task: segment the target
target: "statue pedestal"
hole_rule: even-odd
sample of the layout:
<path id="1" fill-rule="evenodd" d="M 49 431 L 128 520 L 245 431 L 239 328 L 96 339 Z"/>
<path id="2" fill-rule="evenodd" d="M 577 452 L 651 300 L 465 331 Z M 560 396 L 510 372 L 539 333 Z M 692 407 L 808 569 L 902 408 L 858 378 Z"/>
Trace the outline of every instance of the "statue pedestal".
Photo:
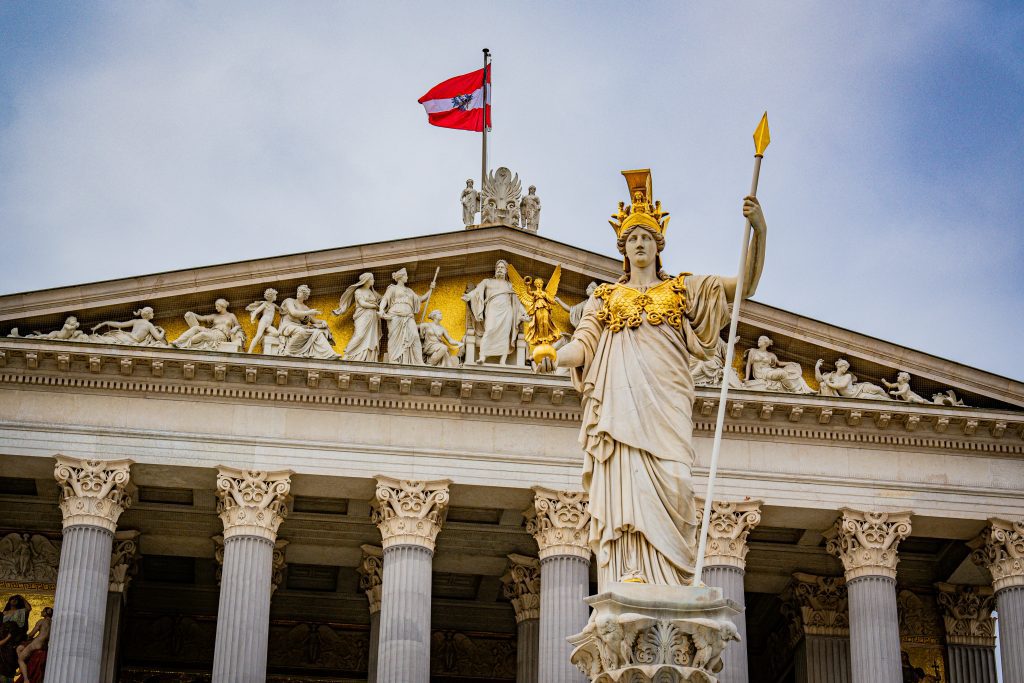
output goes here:
<path id="1" fill-rule="evenodd" d="M 718 683 L 717 673 L 722 669 L 721 653 L 729 642 L 740 638 L 731 618 L 741 612 L 733 600 L 723 598 L 721 589 L 716 587 L 669 586 L 632 583 L 611 583 L 606 591 L 585 600 L 593 609 L 588 625 L 582 632 L 568 639 L 574 647 L 570 660 L 594 683 Z"/>

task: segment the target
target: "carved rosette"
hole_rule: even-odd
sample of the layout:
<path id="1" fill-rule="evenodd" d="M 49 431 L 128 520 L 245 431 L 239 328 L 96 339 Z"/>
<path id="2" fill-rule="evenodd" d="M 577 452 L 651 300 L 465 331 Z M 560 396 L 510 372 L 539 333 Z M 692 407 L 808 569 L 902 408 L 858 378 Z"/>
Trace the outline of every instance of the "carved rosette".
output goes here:
<path id="1" fill-rule="evenodd" d="M 136 571 L 138 558 L 140 532 L 136 530 L 116 531 L 112 549 L 109 579 L 109 591 L 124 594 Z"/>
<path id="2" fill-rule="evenodd" d="M 120 515 L 131 506 L 131 496 L 127 489 L 130 477 L 129 470 L 134 461 L 128 460 L 105 461 L 80 459 L 57 454 L 54 475 L 60 487 L 60 509 L 62 513 L 64 529 L 76 525 L 88 525 L 101 527 L 113 533 Z"/>
<path id="3" fill-rule="evenodd" d="M 371 615 L 378 613 L 381 607 L 381 599 L 383 563 L 383 551 L 381 547 L 366 544 L 361 546 L 363 553 L 358 569 L 360 577 L 359 582 L 360 589 L 365 593 L 368 600 L 369 611 Z"/>
<path id="4" fill-rule="evenodd" d="M 791 645 L 795 645 L 801 635 L 814 635 L 847 637 L 849 633 L 848 599 L 845 579 L 843 577 L 819 576 L 802 573 L 794 573 L 792 581 L 783 595 L 783 601 L 797 608 L 786 611 L 791 621 L 790 625 Z"/>
<path id="5" fill-rule="evenodd" d="M 511 553 L 508 557 L 508 568 L 502 579 L 504 595 L 511 601 L 515 611 L 516 624 L 523 621 L 540 618 L 540 587 L 541 575 L 539 559 Z"/>
<path id="6" fill-rule="evenodd" d="M 987 568 L 991 573 L 994 591 L 1017 586 L 1024 586 L 1024 520 L 1010 521 L 991 517 L 988 527 L 969 544 L 973 550 L 972 559 L 977 565 Z"/>
<path id="7" fill-rule="evenodd" d="M 953 645 L 995 647 L 995 620 L 991 617 L 994 607 L 994 597 L 992 589 L 986 586 L 972 586 L 937 583 L 937 601 L 942 609 L 947 643 Z"/>
<path id="8" fill-rule="evenodd" d="M 746 542 L 750 532 L 761 522 L 761 500 L 736 502 L 714 501 L 712 503 L 707 544 L 705 551 L 705 565 L 730 566 L 744 569 L 746 556 L 749 548 Z M 702 523 L 704 500 L 696 499 L 698 529 Z"/>
<path id="9" fill-rule="evenodd" d="M 217 489 L 218 503 L 217 510 L 223 524 L 225 540 L 242 535 L 261 537 L 271 541 L 275 540 L 279 526 L 287 514 L 287 501 L 290 490 L 290 476 L 294 473 L 289 470 L 271 472 L 265 471 L 237 469 L 220 465 L 218 475 Z"/>
<path id="10" fill-rule="evenodd" d="M 827 539 L 826 549 L 843 563 L 847 581 L 866 576 L 884 576 L 895 579 L 899 542 L 911 533 L 910 511 L 890 513 L 863 511 L 846 508 L 840 508 L 841 516 L 825 535 Z"/>
<path id="11" fill-rule="evenodd" d="M 574 556 L 589 560 L 591 552 L 589 544 L 589 527 L 591 518 L 588 497 L 585 492 L 559 491 L 537 486 L 532 488 L 535 492 L 534 505 L 524 513 L 527 519 L 527 530 L 538 542 L 540 559 L 562 555 Z"/>
<path id="12" fill-rule="evenodd" d="M 395 545 L 421 545 L 433 551 L 437 535 L 443 526 L 449 502 L 449 480 L 422 481 L 400 480 L 378 475 L 375 499 L 371 503 L 372 509 L 371 518 L 381 531 L 383 549 Z"/>

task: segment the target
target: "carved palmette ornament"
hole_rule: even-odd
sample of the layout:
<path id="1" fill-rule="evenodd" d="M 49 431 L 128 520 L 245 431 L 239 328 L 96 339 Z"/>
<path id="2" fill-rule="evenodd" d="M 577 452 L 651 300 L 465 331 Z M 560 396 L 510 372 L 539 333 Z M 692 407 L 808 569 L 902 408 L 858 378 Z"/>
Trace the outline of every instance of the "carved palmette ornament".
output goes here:
<path id="1" fill-rule="evenodd" d="M 938 604 L 942 609 L 947 643 L 954 645 L 995 647 L 995 621 L 992 617 L 994 606 L 994 595 L 991 588 L 984 586 L 969 586 L 940 583 L 935 585 L 939 592 L 936 597 Z"/>
<path id="2" fill-rule="evenodd" d="M 761 501 L 741 501 L 737 502 L 713 501 L 711 511 L 707 544 L 705 552 L 705 561 L 706 565 L 745 567 L 745 559 L 749 549 L 747 542 L 748 535 L 761 521 Z M 698 529 L 702 523 L 704 501 L 696 499 Z"/>
<path id="3" fill-rule="evenodd" d="M 235 536 L 252 535 L 275 541 L 279 525 L 287 515 L 287 501 L 290 490 L 290 476 L 294 473 L 290 470 L 270 472 L 257 470 L 242 470 L 223 466 L 219 469 L 217 487 L 218 503 L 217 510 L 223 524 L 225 541 Z"/>
<path id="4" fill-rule="evenodd" d="M 505 225 L 518 228 L 520 223 L 519 206 L 522 189 L 520 181 L 517 174 L 513 174 L 511 170 L 505 167 L 500 167 L 496 170 L 489 172 L 482 188 L 482 202 L 481 225 Z"/>
<path id="5" fill-rule="evenodd" d="M 991 517 L 988 527 L 970 543 L 973 552 L 971 557 L 975 564 L 989 569 L 993 579 L 993 587 L 995 591 L 1014 586 L 1024 586 L 1024 520 L 1010 521 Z"/>
<path id="6" fill-rule="evenodd" d="M 844 577 L 820 576 L 801 573 L 796 573 L 782 597 L 784 602 L 797 608 L 788 612 L 797 622 L 797 630 L 793 633 L 794 643 L 803 635 L 847 636 L 849 632 L 848 600 L 846 584 Z"/>
<path id="7" fill-rule="evenodd" d="M 60 487 L 60 507 L 63 517 L 63 528 L 75 525 L 92 525 L 114 532 L 118 520 L 123 511 L 130 507 L 132 500 L 127 488 L 130 476 L 129 471 L 133 461 L 129 460 L 105 461 L 80 459 L 57 455 L 54 476 Z"/>
<path id="8" fill-rule="evenodd" d="M 524 513 L 527 519 L 527 530 L 536 540 L 540 549 L 539 554 L 540 559 L 557 555 L 571 555 L 586 558 L 590 558 L 589 535 L 590 516 L 588 495 L 582 492 L 558 491 L 541 487 L 534 487 L 534 506 Z"/>
<path id="9" fill-rule="evenodd" d="M 401 544 L 421 545 L 433 550 L 436 538 L 445 520 L 450 497 L 448 487 L 451 480 L 422 481 L 401 480 L 381 476 L 377 478 L 376 496 L 372 504 L 372 520 L 382 532 L 383 548 Z"/>
<path id="10" fill-rule="evenodd" d="M 516 623 L 531 619 L 540 619 L 540 591 L 541 573 L 539 559 L 515 554 L 508 556 L 509 562 L 507 571 L 502 578 L 504 596 L 512 602 L 515 612 Z"/>
<path id="11" fill-rule="evenodd" d="M 898 560 L 898 543 L 911 533 L 910 512 L 870 512 L 841 508 L 841 516 L 826 534 L 827 541 L 826 550 L 838 558 L 843 563 L 848 581 L 864 576 L 877 575 L 895 578 Z"/>
<path id="12" fill-rule="evenodd" d="M 371 615 L 380 611 L 381 603 L 382 580 L 383 566 L 382 547 L 367 545 L 360 546 L 363 552 L 358 569 L 359 575 L 359 588 L 366 594 L 369 605 L 369 611 Z"/>

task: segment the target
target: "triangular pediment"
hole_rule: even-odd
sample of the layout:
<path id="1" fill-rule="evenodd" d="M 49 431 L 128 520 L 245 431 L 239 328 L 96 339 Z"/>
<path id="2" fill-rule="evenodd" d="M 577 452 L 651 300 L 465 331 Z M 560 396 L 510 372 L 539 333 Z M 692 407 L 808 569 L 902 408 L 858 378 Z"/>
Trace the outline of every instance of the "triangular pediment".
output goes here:
<path id="1" fill-rule="evenodd" d="M 619 259 L 582 250 L 532 233 L 501 227 L 462 231 L 211 266 L 9 295 L 0 297 L 0 334 L 5 344 L 60 341 L 27 336 L 60 330 L 68 316 L 77 316 L 83 334 L 103 321 L 129 321 L 143 305 L 154 309 L 153 321 L 172 342 L 189 328 L 185 313 L 212 314 L 216 298 L 227 299 L 249 340 L 257 329 L 245 307 L 263 300 L 266 288 L 277 289 L 280 299 L 291 296 L 303 283 L 313 291 L 306 304 L 320 311 L 332 334 L 335 351 L 341 353 L 352 334 L 352 312 L 332 316 L 342 292 L 366 272 L 374 274 L 376 291 L 383 293 L 395 270 L 406 268 L 409 287 L 422 295 L 437 272 L 437 285 L 427 307 L 443 312 L 443 326 L 455 340 L 463 339 L 473 324 L 462 296 L 468 287 L 492 273 L 497 259 L 508 260 L 521 275 L 548 278 L 557 264 L 563 267 L 558 297 L 570 306 L 583 300 L 589 282 L 612 282 L 622 274 Z M 813 370 L 818 359 L 824 360 L 822 371 L 831 372 L 840 358 L 847 359 L 858 381 L 878 385 L 897 382 L 898 373 L 907 372 L 916 398 L 950 404 L 948 390 L 969 407 L 999 410 L 1024 408 L 1024 384 L 752 301 L 742 307 L 736 363 L 737 391 L 819 394 L 820 385 Z M 778 364 L 799 363 L 799 372 L 789 367 L 791 377 L 763 382 L 752 382 L 744 353 L 754 347 L 759 337 L 770 336 Z M 552 315 L 559 329 L 572 330 L 567 312 L 556 307 Z M 15 328 L 22 339 L 6 338 Z M 86 340 L 75 344 L 90 345 L 98 342 Z"/>

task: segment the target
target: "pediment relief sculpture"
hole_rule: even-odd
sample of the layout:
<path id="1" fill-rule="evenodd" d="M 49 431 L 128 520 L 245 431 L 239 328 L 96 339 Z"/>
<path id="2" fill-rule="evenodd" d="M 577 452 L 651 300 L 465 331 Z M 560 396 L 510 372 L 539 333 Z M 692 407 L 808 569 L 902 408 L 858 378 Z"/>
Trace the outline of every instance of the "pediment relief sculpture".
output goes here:
<path id="1" fill-rule="evenodd" d="M 374 289 L 374 275 L 368 272 L 362 274 L 356 282 L 348 287 L 341 296 L 338 308 L 333 311 L 333 315 L 342 316 L 351 308 L 354 328 L 354 332 L 343 353 L 344 360 L 377 362 L 379 358 L 381 335 L 381 318 L 380 307 L 381 297 Z"/>
<path id="2" fill-rule="evenodd" d="M 247 350 L 248 353 L 253 353 L 256 345 L 263 341 L 266 336 L 279 337 L 279 331 L 274 325 L 275 319 L 279 311 L 279 307 L 276 303 L 278 292 L 272 288 L 267 288 L 264 293 L 264 299 L 250 304 L 245 309 L 250 312 L 250 321 L 254 323 L 258 320 L 256 332 Z"/>
<path id="3" fill-rule="evenodd" d="M 498 260 L 495 265 L 494 277 L 486 278 L 462 297 L 470 306 L 472 314 L 475 320 L 483 323 L 483 334 L 477 342 L 477 363 L 483 363 L 489 358 L 498 358 L 500 364 L 505 364 L 509 355 L 515 352 L 516 341 L 519 333 L 519 325 L 526 317 L 526 312 L 509 279 L 509 263 L 504 260 Z"/>
<path id="4" fill-rule="evenodd" d="M 868 382 L 859 382 L 857 376 L 849 372 L 850 364 L 845 358 L 839 358 L 835 364 L 835 370 L 831 372 L 822 372 L 823 359 L 819 359 L 815 366 L 815 375 L 820 385 L 819 394 L 825 396 L 879 400 L 892 400 L 886 390 L 879 386 Z"/>
<path id="5" fill-rule="evenodd" d="M 300 285 L 294 298 L 288 298 L 283 301 L 280 308 L 281 316 L 279 335 L 281 340 L 278 350 L 278 355 L 327 360 L 337 359 L 341 356 L 333 348 L 334 340 L 327 323 L 318 317 L 322 311 L 308 307 L 305 303 L 311 293 L 311 289 L 306 285 Z"/>
<path id="6" fill-rule="evenodd" d="M 218 298 L 214 305 L 216 313 L 206 315 L 199 315 L 190 311 L 183 316 L 190 327 L 170 344 L 177 348 L 200 350 L 229 351 L 239 352 L 245 343 L 245 336 L 237 317 L 228 311 L 230 304 L 226 299 Z"/>
<path id="7" fill-rule="evenodd" d="M 155 315 L 153 307 L 145 306 L 133 312 L 136 318 L 125 322 L 109 321 L 104 321 L 94 326 L 88 340 L 97 343 L 139 346 L 158 346 L 165 347 L 169 346 L 164 329 L 155 325 L 151 322 Z M 97 332 L 106 327 L 106 332 Z"/>
<path id="8" fill-rule="evenodd" d="M 0 580 L 30 582 L 52 583 L 56 581 L 60 554 L 60 541 L 53 541 L 39 534 L 29 534 L 9 533 L 0 540 Z"/>
<path id="9" fill-rule="evenodd" d="M 758 338 L 757 347 L 746 351 L 746 367 L 743 388 L 762 391 L 770 391 L 800 394 L 810 394 L 815 393 L 803 378 L 803 369 L 798 362 L 781 362 L 777 355 L 768 349 L 775 343 L 767 336 L 763 335 Z"/>

